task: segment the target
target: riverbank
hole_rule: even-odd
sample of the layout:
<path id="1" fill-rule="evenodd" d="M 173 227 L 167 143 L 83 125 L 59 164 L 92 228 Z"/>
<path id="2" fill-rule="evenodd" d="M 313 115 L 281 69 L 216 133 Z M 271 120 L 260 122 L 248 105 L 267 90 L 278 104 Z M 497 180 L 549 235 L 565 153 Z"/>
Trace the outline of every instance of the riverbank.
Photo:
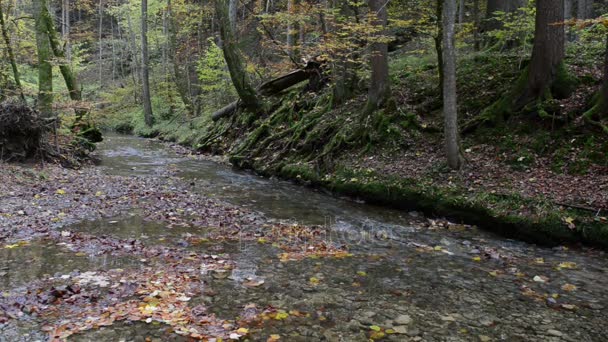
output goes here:
<path id="1" fill-rule="evenodd" d="M 584 133 L 568 141 L 563 132 L 530 134 L 525 121 L 518 124 L 524 132 L 505 133 L 492 129 L 465 138 L 462 143 L 467 161 L 461 171 L 451 171 L 446 167 L 441 134 L 403 129 L 372 147 L 336 141 L 348 128 L 328 133 L 329 137 L 312 137 L 326 130 L 325 126 L 339 124 L 323 122 L 332 114 L 321 116 L 306 133 L 297 133 L 299 127 L 309 125 L 315 112 L 300 112 L 305 115 L 286 129 L 279 111 L 252 122 L 247 115 L 216 123 L 209 123 L 199 131 L 193 130 L 187 139 L 180 139 L 177 135 L 161 132 L 161 139 L 176 141 L 196 151 L 226 156 L 234 166 L 251 170 L 266 177 L 275 176 L 325 189 L 339 195 L 345 195 L 369 202 L 401 209 L 421 211 L 432 217 L 445 217 L 458 222 L 476 225 L 504 236 L 549 246 L 561 244 L 575 245 L 582 244 L 608 249 L 608 169 L 603 151 L 608 145 L 602 139 L 586 138 Z M 293 140 L 296 134 L 303 134 L 299 140 Z"/>
<path id="2" fill-rule="evenodd" d="M 608 226 L 606 200 L 608 192 L 608 178 L 606 174 L 591 174 L 584 177 L 557 175 L 540 168 L 518 172 L 506 172 L 494 174 L 479 165 L 487 156 L 471 153 L 470 162 L 464 170 L 457 172 L 436 172 L 432 169 L 420 169 L 421 165 L 430 155 L 422 154 L 410 159 L 406 153 L 396 162 L 388 161 L 395 156 L 385 151 L 385 155 L 362 153 L 354 158 L 350 155 L 339 158 L 331 172 L 320 172 L 314 163 L 288 163 L 280 166 L 267 164 L 262 160 L 231 158 L 234 166 L 251 170 L 266 177 L 276 176 L 305 185 L 324 189 L 338 195 L 348 196 L 371 203 L 411 211 L 420 211 L 431 217 L 444 217 L 456 222 L 472 224 L 507 237 L 548 246 L 563 244 L 574 245 L 582 244 L 608 249 Z M 589 199 L 598 205 L 592 207 L 586 203 Z M 410 166 L 419 168 L 418 172 L 411 172 Z M 399 174 L 410 175 L 403 178 Z M 495 164 L 488 168 L 497 168 Z"/>
<path id="3" fill-rule="evenodd" d="M 519 113 L 491 126 L 482 125 L 462 135 L 461 145 L 466 159 L 465 167 L 457 172 L 449 171 L 443 150 L 441 102 L 433 63 L 429 59 L 398 56 L 391 60 L 395 90 L 396 110 L 365 116 L 362 111 L 366 104 L 366 89 L 358 90 L 351 99 L 337 104 L 331 87 L 315 93 L 306 92 L 305 87 L 297 87 L 269 100 L 275 104 L 269 113 L 240 112 L 215 122 L 205 115 L 193 118 L 176 115 L 146 129 L 139 116 L 109 115 L 104 122 L 106 126 L 118 128 L 131 127 L 136 135 L 154 136 L 186 146 L 200 153 L 226 156 L 236 167 L 250 169 L 262 175 L 280 177 L 326 189 L 340 195 L 349 195 L 366 201 L 408 210 L 418 210 L 435 217 L 448 217 L 456 221 L 470 223 L 507 236 L 545 245 L 582 244 L 608 248 L 608 137 L 576 118 L 585 110 L 585 99 L 593 95 L 599 81 L 597 70 L 588 67 L 574 66 L 571 71 L 584 81 L 570 98 L 550 101 L 556 111 L 551 118 L 542 118 L 534 113 Z M 486 109 L 507 90 L 520 74 L 518 56 L 507 54 L 481 53 L 459 60 L 458 82 L 461 125 L 478 120 Z M 121 113 L 130 111 L 118 106 L 107 113 Z M 569 58 L 576 60 L 576 53 L 569 53 Z"/>

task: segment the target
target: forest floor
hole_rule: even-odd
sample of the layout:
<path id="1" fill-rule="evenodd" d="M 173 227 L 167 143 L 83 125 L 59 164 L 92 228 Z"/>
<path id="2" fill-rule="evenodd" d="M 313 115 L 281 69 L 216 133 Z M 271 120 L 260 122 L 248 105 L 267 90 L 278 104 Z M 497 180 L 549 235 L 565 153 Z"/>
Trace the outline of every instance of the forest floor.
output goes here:
<path id="1" fill-rule="evenodd" d="M 423 217 L 417 212 L 402 213 L 337 199 L 291 184 L 240 173 L 178 147 L 179 155 L 154 141 L 112 135 L 101 147 L 102 164 L 72 171 L 52 165 L 0 165 L 1 278 L 3 295 L 0 301 L 0 336 L 11 341 L 53 340 L 94 341 L 107 340 L 148 341 L 200 339 L 291 341 L 445 340 L 497 340 L 506 337 L 528 340 L 566 341 L 599 340 L 606 335 L 603 312 L 608 305 L 605 252 L 587 248 L 542 248 L 494 236 L 467 225 Z M 335 222 L 319 225 L 332 214 Z"/>

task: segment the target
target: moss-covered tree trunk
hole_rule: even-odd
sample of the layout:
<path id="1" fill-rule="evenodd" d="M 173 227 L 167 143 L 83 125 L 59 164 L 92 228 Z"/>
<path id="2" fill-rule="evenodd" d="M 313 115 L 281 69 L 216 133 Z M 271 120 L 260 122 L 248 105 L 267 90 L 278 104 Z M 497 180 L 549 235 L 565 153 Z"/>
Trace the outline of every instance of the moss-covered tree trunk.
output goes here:
<path id="1" fill-rule="evenodd" d="M 149 63 L 148 52 L 147 29 L 147 0 L 142 0 L 141 5 L 141 11 L 142 15 L 141 20 L 141 34 L 142 56 L 142 98 L 145 124 L 149 127 L 151 127 L 153 123 L 153 117 L 149 81 Z"/>
<path id="2" fill-rule="evenodd" d="M 228 67 L 232 82 L 244 107 L 250 111 L 255 112 L 261 110 L 261 102 L 258 98 L 258 94 L 252 84 L 250 78 L 245 69 L 244 63 L 236 42 L 234 33 L 230 26 L 228 6 L 228 0 L 214 0 L 216 13 L 220 24 L 220 33 L 222 41 L 222 48 L 225 60 Z"/>
<path id="3" fill-rule="evenodd" d="M 34 0 L 35 27 L 38 61 L 38 108 L 43 117 L 52 118 L 53 116 L 52 106 L 53 102 L 52 67 L 50 62 L 52 57 L 50 44 L 45 16 L 47 12 L 47 0 Z"/>
<path id="4" fill-rule="evenodd" d="M 15 57 L 12 47 L 10 39 L 8 35 L 8 30 L 5 23 L 3 10 L 2 7 L 2 1 L 0 0 L 0 27 L 4 42 L 6 46 L 7 52 L 8 57 L 12 68 L 15 85 L 19 94 L 20 99 L 25 103 L 25 98 L 20 80 L 20 76 Z"/>
<path id="5" fill-rule="evenodd" d="M 43 15 L 45 22 L 51 49 L 55 57 L 60 60 L 59 67 L 60 71 L 64 79 L 71 100 L 77 102 L 82 102 L 82 92 L 77 78 L 73 70 L 60 41 L 52 18 L 47 8 L 43 8 Z M 77 117 L 76 122 L 77 124 L 88 111 L 84 108 L 79 107 L 75 109 Z"/>
<path id="6" fill-rule="evenodd" d="M 593 107 L 588 111 L 584 115 L 585 120 L 589 123 L 597 126 L 601 128 L 604 132 L 608 133 L 608 126 L 602 123 L 602 120 L 608 118 L 608 35 L 606 38 L 606 47 L 604 59 L 603 72 L 603 79 L 601 87 L 599 91 L 596 95 L 593 100 Z"/>
<path id="7" fill-rule="evenodd" d="M 563 62 L 565 54 L 564 50 L 565 32 L 562 23 L 564 19 L 564 0 L 537 0 L 537 6 L 534 42 L 531 60 L 511 91 L 504 95 L 480 115 L 466 124 L 463 129 L 465 133 L 471 131 L 482 123 L 495 123 L 501 121 L 510 114 L 525 109 L 542 117 L 547 115 L 542 102 L 553 97 L 560 98 L 568 97 L 578 81 L 569 74 Z"/>
<path id="8" fill-rule="evenodd" d="M 514 110 L 520 109 L 534 101 L 546 96 L 550 96 L 553 84 L 558 78 L 558 73 L 565 72 L 563 64 L 565 36 L 563 26 L 559 24 L 564 21 L 564 0 L 537 0 L 537 6 L 534 42 L 531 60 L 527 72 L 527 80 L 519 98 L 517 99 Z"/>
<path id="9" fill-rule="evenodd" d="M 388 59 L 388 43 L 382 41 L 384 38 L 388 15 L 384 0 L 369 0 L 370 11 L 377 16 L 373 20 L 373 25 L 378 26 L 376 38 L 380 41 L 372 42 L 371 47 L 370 65 L 371 67 L 371 78 L 370 87 L 368 92 L 367 111 L 369 113 L 386 104 L 391 96 L 390 89 Z"/>

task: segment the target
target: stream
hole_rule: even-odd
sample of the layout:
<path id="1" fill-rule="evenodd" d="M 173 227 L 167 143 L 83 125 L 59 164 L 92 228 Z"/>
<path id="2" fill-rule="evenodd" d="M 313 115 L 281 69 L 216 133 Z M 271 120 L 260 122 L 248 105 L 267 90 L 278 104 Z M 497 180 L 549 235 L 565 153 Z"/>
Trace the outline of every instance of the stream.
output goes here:
<path id="1" fill-rule="evenodd" d="M 99 168 L 106 174 L 127 177 L 158 177 L 177 176 L 194 193 L 217 199 L 256 213 L 270 223 L 316 225 L 324 228 L 332 244 L 348 246 L 349 256 L 342 258 L 308 258 L 287 262 L 279 257 L 281 250 L 274 244 L 251 241 L 239 241 L 193 244 L 192 237 L 204 234 L 204 227 L 170 226 L 160 221 L 146 220 L 138 209 L 97 220 L 76 222 L 67 227 L 70 231 L 142 241 L 143 245 L 173 247 L 201 253 L 225 255 L 236 264 L 227 277 L 207 276 L 203 269 L 202 294 L 189 300 L 190 307 L 202 306 L 223 320 L 241 320 L 250 307 L 276 308 L 288 315 L 288 319 L 269 319 L 251 328 L 246 338 L 258 341 L 360 341 L 376 340 L 415 341 L 605 341 L 608 337 L 608 260 L 604 252 L 591 249 L 547 248 L 507 239 L 470 226 L 424 217 L 420 213 L 391 210 L 335 196 L 280 180 L 262 178 L 213 161 L 176 152 L 161 142 L 120 135 L 108 135 L 95 153 L 102 159 Z M 136 272 L 143 267 L 141 262 L 132 258 L 106 255 L 93 257 L 71 252 L 49 240 L 35 240 L 21 247 L 0 249 L 0 283 L 5 293 L 30 282 L 73 272 L 123 269 Z M 173 333 L 169 327 L 158 323 L 119 322 L 71 336 L 70 341 L 158 341 L 189 340 Z M 40 329 L 46 323 L 27 319 L 0 324 L 0 341 L 43 341 L 49 338 Z"/>

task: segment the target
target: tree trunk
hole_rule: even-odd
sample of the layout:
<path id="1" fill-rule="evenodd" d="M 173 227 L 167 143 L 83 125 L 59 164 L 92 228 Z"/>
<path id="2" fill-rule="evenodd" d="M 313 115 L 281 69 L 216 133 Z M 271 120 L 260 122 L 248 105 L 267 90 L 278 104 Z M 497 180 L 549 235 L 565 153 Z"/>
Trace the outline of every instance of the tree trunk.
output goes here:
<path id="1" fill-rule="evenodd" d="M 69 93 L 69 96 L 72 101 L 78 102 L 82 101 L 82 93 L 77 78 L 74 73 L 69 62 L 66 58 L 66 54 L 61 45 L 52 17 L 45 7 L 43 10 L 43 16 L 45 23 L 51 48 L 55 57 L 61 61 L 59 68 L 64 80 Z M 77 115 L 76 122 L 78 122 L 87 112 L 87 110 L 82 108 L 74 108 Z"/>
<path id="2" fill-rule="evenodd" d="M 99 0 L 99 7 L 98 11 L 99 15 L 99 26 L 98 30 L 99 30 L 98 34 L 99 34 L 98 40 L 99 48 L 99 55 L 98 64 L 99 62 L 98 71 L 98 76 L 99 84 L 100 88 L 101 88 L 103 84 L 102 71 L 102 64 L 103 48 L 102 41 L 103 19 L 103 4 L 102 0 Z"/>
<path id="3" fill-rule="evenodd" d="M 448 164 L 450 168 L 455 170 L 460 168 L 462 164 L 462 160 L 460 152 L 459 143 L 457 113 L 456 72 L 456 51 L 454 42 L 455 34 L 456 0 L 444 0 L 443 9 L 443 65 L 443 100 L 444 122 L 445 139 Z"/>
<path id="4" fill-rule="evenodd" d="M 71 49 L 70 32 L 71 28 L 70 17 L 70 0 L 62 0 L 62 24 L 61 28 L 62 38 L 65 43 L 65 51 L 67 60 L 71 62 Z"/>
<path id="5" fill-rule="evenodd" d="M 458 22 L 459 24 L 463 24 L 464 23 L 465 11 L 465 0 L 459 0 L 458 11 Z"/>
<path id="6" fill-rule="evenodd" d="M 577 0 L 577 19 L 582 20 L 589 19 L 590 17 L 589 8 L 590 8 L 589 4 L 590 2 L 592 6 L 592 0 Z"/>
<path id="7" fill-rule="evenodd" d="M 443 28 L 444 24 L 442 23 L 443 9 L 443 0 L 436 0 L 436 8 L 437 32 L 434 38 L 435 47 L 437 56 L 438 64 L 437 63 L 438 68 L 439 84 L 439 91 L 442 98 L 443 96 L 443 90 L 444 74 L 443 67 L 444 69 L 443 56 L 443 46 L 442 42 L 443 36 Z"/>
<path id="8" fill-rule="evenodd" d="M 153 117 L 151 101 L 150 97 L 149 76 L 148 44 L 147 37 L 147 0 L 142 0 L 141 5 L 141 31 L 142 59 L 142 99 L 144 111 L 144 116 L 145 124 L 149 127 L 151 127 L 153 123 Z"/>
<path id="9" fill-rule="evenodd" d="M 237 24 L 238 4 L 238 0 L 229 0 L 229 20 L 231 28 L 233 32 L 237 32 Z"/>
<path id="10" fill-rule="evenodd" d="M 608 126 L 602 123 L 602 119 L 608 118 L 608 35 L 606 38 L 606 45 L 604 58 L 603 73 L 603 78 L 602 85 L 599 92 L 596 95 L 594 99 L 593 107 L 583 115 L 585 121 L 600 128 L 608 135 Z"/>
<path id="11" fill-rule="evenodd" d="M 53 97 L 52 72 L 50 43 L 44 14 L 47 8 L 47 4 L 46 0 L 34 0 L 35 23 L 36 39 L 38 58 L 38 108 L 43 117 L 48 118 L 53 118 L 53 113 L 52 109 Z"/>
<path id="12" fill-rule="evenodd" d="M 384 106 L 390 97 L 390 90 L 388 64 L 388 44 L 384 42 L 375 42 L 371 44 L 371 56 L 370 60 L 371 72 L 371 80 L 368 94 L 367 111 L 369 113 L 380 107 Z M 370 11 L 378 17 L 373 20 L 373 25 L 383 27 L 378 32 L 378 36 L 382 36 L 386 33 L 385 28 L 387 24 L 387 11 L 384 0 L 369 0 Z"/>
<path id="13" fill-rule="evenodd" d="M 474 0 L 473 16 L 474 26 L 475 24 L 474 33 L 474 50 L 479 52 L 480 48 L 480 36 L 479 38 L 481 28 L 480 21 L 480 0 Z"/>
<path id="14" fill-rule="evenodd" d="M 550 89 L 561 67 L 564 56 L 564 42 L 565 38 L 563 26 L 554 24 L 563 22 L 564 18 L 564 0 L 537 0 L 536 22 L 535 29 L 534 43 L 531 60 L 528 68 L 527 83 L 522 95 L 516 103 L 516 109 L 520 109 L 531 102 L 544 96 Z"/>
<path id="15" fill-rule="evenodd" d="M 258 111 L 261 107 L 261 103 L 258 99 L 256 90 L 252 85 L 248 74 L 245 69 L 244 64 L 236 43 L 236 39 L 232 30 L 229 24 L 228 4 L 228 0 L 214 0 L 216 13 L 220 26 L 220 33 L 222 41 L 222 48 L 225 60 L 228 67 L 232 82 L 245 108 L 251 111 Z"/>
<path id="16" fill-rule="evenodd" d="M 137 49 L 136 37 L 135 32 L 133 28 L 132 22 L 129 14 L 127 12 L 126 18 L 129 31 L 130 38 L 131 52 L 132 59 L 131 68 L 131 73 L 133 80 L 134 98 L 136 103 L 140 102 L 140 97 L 137 91 L 138 86 L 141 82 L 137 81 L 141 78 L 141 73 L 139 72 L 140 66 L 138 62 L 139 60 L 139 53 Z"/>
<path id="17" fill-rule="evenodd" d="M 194 113 L 193 105 L 187 88 L 184 84 L 185 77 L 182 74 L 177 58 L 177 36 L 175 19 L 174 18 L 171 4 L 171 0 L 167 0 L 167 4 L 168 10 L 167 9 L 168 32 L 168 41 L 169 45 L 168 50 L 168 56 L 173 67 L 174 80 L 178 93 L 184 104 L 190 113 Z"/>
<path id="18" fill-rule="evenodd" d="M 16 87 L 19 94 L 20 99 L 24 102 L 26 101 L 23 91 L 20 79 L 19 71 L 17 65 L 14 53 L 8 33 L 4 18 L 4 15 L 2 7 L 2 1 L 0 0 L 0 27 L 4 41 L 6 46 L 8 57 L 10 61 L 11 66 Z"/>

